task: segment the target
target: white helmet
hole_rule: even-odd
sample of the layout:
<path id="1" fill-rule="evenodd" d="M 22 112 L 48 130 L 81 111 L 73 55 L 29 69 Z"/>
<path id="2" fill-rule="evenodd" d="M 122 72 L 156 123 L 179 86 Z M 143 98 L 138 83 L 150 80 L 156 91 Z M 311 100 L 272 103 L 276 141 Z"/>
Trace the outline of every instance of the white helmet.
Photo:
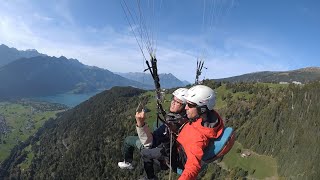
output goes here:
<path id="1" fill-rule="evenodd" d="M 215 104 L 215 100 L 216 100 L 215 96 L 215 92 L 210 88 L 206 86 L 202 85 L 198 85 L 191 87 L 187 92 L 187 93 L 185 97 L 186 100 L 191 102 L 197 104 L 197 106 L 208 106 L 206 107 L 210 110 L 212 110 Z"/>
<path id="2" fill-rule="evenodd" d="M 183 102 L 184 105 L 186 102 L 185 96 L 188 90 L 187 88 L 179 88 L 172 93 L 173 95 L 174 96 Z"/>

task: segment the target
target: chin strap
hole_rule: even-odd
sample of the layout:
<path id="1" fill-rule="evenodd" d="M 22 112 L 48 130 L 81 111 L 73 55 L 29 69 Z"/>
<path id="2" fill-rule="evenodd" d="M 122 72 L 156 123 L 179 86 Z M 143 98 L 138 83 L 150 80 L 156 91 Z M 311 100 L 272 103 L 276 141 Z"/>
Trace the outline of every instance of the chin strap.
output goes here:
<path id="1" fill-rule="evenodd" d="M 202 106 L 198 106 L 196 107 L 198 114 L 199 115 L 197 115 L 193 118 L 189 118 L 189 124 L 193 124 L 191 123 L 194 122 L 199 118 L 200 118 L 202 114 L 207 113 L 210 111 L 207 107 L 208 106 L 204 105 Z"/>
<path id="2" fill-rule="evenodd" d="M 183 117 L 182 115 L 175 113 L 169 112 L 171 113 L 166 114 L 166 118 L 164 119 L 168 122 L 171 122 L 176 123 L 180 121 Z"/>
<path id="3" fill-rule="evenodd" d="M 197 106 L 196 108 L 199 116 L 200 115 L 201 115 L 208 112 L 209 110 L 206 105 L 202 105 L 204 106 Z"/>

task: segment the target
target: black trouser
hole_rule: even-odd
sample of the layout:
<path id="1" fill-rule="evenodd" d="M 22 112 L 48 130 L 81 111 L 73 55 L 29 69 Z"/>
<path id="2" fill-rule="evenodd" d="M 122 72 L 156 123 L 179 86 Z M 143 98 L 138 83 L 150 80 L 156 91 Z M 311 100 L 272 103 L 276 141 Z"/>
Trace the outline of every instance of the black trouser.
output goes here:
<path id="1" fill-rule="evenodd" d="M 155 177 L 154 169 L 153 165 L 155 160 L 160 160 L 162 157 L 163 156 L 161 152 L 162 149 L 160 148 L 153 148 L 151 149 L 145 149 L 141 150 L 141 157 L 143 161 L 144 169 L 147 175 L 148 179 L 151 179 Z"/>
<path id="2" fill-rule="evenodd" d="M 166 153 L 166 150 L 171 150 L 161 146 L 159 147 L 158 147 L 150 149 L 145 149 L 141 150 L 141 154 L 144 165 L 144 169 L 147 175 L 148 179 L 151 179 L 155 177 L 154 166 L 154 165 L 156 161 L 159 163 L 160 167 L 161 170 L 165 170 L 169 169 L 170 163 L 170 153 Z M 176 172 L 177 168 L 177 149 L 175 145 L 175 143 L 172 147 L 171 158 L 171 166 L 173 171 Z"/>

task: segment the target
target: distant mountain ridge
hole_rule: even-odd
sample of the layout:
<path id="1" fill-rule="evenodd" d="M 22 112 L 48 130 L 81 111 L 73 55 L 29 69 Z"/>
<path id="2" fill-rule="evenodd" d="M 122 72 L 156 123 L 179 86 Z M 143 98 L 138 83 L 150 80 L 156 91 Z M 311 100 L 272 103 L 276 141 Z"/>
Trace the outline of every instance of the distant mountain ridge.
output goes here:
<path id="1" fill-rule="evenodd" d="M 118 73 L 120 76 L 108 70 L 87 66 L 74 59 L 68 59 L 62 56 L 61 58 L 51 57 L 40 53 L 36 50 L 18 50 L 2 44 L 0 47 L 0 97 L 42 96 L 49 95 L 53 95 L 57 93 L 73 92 L 77 93 L 95 91 L 98 89 L 103 89 L 110 88 L 114 86 L 131 86 L 146 89 L 154 89 L 154 83 L 150 74 L 146 73 Z M 160 74 L 160 82 L 162 88 L 167 88 L 182 87 L 189 83 L 185 81 L 181 81 L 170 73 L 168 74 Z"/>
<path id="2" fill-rule="evenodd" d="M 47 56 L 47 55 L 39 53 L 37 50 L 33 49 L 25 50 L 26 51 L 20 50 L 15 49 L 17 48 L 10 48 L 7 46 L 3 44 L 1 44 L 0 47 L 0 67 L 14 61 L 15 60 L 22 58 L 29 58 L 39 56 Z"/>
<path id="3" fill-rule="evenodd" d="M 130 86 L 147 89 L 151 89 L 153 87 L 131 80 L 127 79 L 110 71 L 96 67 L 87 66 L 74 59 L 68 59 L 63 56 L 59 58 L 46 56 L 36 56 L 38 57 L 26 58 L 22 58 L 12 62 L 0 68 L 0 97 L 18 97 L 41 96 L 52 95 L 60 93 L 70 92 L 70 91 L 78 93 L 94 91 L 98 89 L 108 89 L 114 86 Z"/>
<path id="4" fill-rule="evenodd" d="M 320 67 L 305 67 L 307 68 L 296 69 L 298 70 L 284 71 L 266 71 L 250 73 L 237 76 L 229 77 L 230 78 L 213 79 L 216 81 L 224 81 L 236 83 L 237 82 L 271 82 L 275 83 L 286 82 L 291 83 L 294 81 L 305 83 L 315 81 L 319 81 L 320 79 Z"/>
<path id="5" fill-rule="evenodd" d="M 175 77 L 173 74 L 169 73 L 168 74 L 164 73 L 163 74 L 159 74 L 160 82 L 162 88 L 170 88 L 181 87 L 185 86 L 190 83 L 186 81 L 182 81 Z M 153 86 L 154 86 L 154 82 L 151 75 L 149 73 L 133 72 L 125 73 L 121 73 L 117 72 L 116 74 L 118 74 L 128 79 L 130 79 L 141 83 L 146 84 Z"/>

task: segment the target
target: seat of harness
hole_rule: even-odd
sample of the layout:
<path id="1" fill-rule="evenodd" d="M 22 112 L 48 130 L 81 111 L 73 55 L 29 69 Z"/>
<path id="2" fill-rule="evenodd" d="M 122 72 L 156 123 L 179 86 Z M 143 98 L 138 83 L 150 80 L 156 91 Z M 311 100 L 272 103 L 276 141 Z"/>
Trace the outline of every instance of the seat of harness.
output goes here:
<path id="1" fill-rule="evenodd" d="M 218 154 L 225 146 L 226 144 L 229 140 L 233 132 L 233 128 L 229 127 L 225 127 L 223 133 L 219 138 L 210 140 L 210 142 L 208 146 L 205 150 L 204 154 L 202 158 L 202 160 L 206 162 L 211 160 L 215 158 Z"/>
<path id="2" fill-rule="evenodd" d="M 210 140 L 210 142 L 207 148 L 205 149 L 204 154 L 202 158 L 202 161 L 206 163 L 209 163 L 215 160 L 216 160 L 217 156 L 225 147 L 228 143 L 230 141 L 228 140 L 233 141 L 231 145 L 232 146 L 234 141 L 234 137 L 233 128 L 229 127 L 225 127 L 223 132 L 221 136 L 219 138 Z M 178 168 L 177 170 L 177 174 L 182 174 L 183 170 Z"/>

